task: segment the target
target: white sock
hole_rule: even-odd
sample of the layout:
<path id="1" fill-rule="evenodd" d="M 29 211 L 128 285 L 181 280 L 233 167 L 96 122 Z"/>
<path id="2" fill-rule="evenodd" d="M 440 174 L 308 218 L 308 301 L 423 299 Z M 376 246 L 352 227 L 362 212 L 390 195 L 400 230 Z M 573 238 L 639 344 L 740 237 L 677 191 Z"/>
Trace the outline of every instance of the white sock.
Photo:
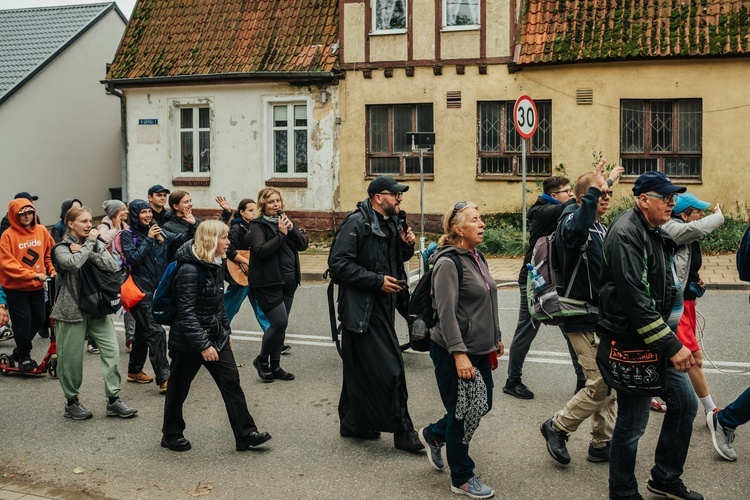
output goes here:
<path id="1" fill-rule="evenodd" d="M 705 397 L 701 398 L 700 399 L 699 397 L 700 401 L 704 407 L 706 413 L 710 413 L 712 411 L 717 407 L 714 403 L 710 394 Z"/>

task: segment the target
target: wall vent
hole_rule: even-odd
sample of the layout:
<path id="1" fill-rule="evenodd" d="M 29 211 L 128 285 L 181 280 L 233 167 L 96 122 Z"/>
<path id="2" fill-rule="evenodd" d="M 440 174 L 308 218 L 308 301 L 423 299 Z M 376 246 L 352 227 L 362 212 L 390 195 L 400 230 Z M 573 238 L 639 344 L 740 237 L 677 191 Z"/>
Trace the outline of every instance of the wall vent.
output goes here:
<path id="1" fill-rule="evenodd" d="M 589 88 L 580 88 L 576 90 L 576 104 L 581 105 L 589 105 L 593 104 L 593 89 Z"/>
<path id="2" fill-rule="evenodd" d="M 448 91 L 446 94 L 446 100 L 447 108 L 461 108 L 461 91 Z"/>

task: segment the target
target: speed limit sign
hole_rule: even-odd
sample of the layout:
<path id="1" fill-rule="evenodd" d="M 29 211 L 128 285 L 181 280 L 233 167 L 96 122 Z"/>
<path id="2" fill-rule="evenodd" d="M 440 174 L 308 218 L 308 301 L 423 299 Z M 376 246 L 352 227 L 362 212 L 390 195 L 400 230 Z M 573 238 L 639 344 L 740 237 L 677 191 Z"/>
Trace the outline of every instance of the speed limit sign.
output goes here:
<path id="1" fill-rule="evenodd" d="M 519 135 L 526 139 L 530 139 L 535 133 L 538 127 L 537 114 L 537 109 L 533 100 L 528 95 L 522 95 L 516 100 L 514 108 L 514 121 L 515 127 Z"/>

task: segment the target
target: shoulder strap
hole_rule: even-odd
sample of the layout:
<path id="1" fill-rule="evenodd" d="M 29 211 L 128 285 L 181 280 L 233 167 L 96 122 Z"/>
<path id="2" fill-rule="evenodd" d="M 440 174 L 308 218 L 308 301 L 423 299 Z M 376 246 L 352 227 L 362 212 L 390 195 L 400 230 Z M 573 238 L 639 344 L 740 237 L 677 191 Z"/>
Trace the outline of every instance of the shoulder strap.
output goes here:
<path id="1" fill-rule="evenodd" d="M 59 273 L 58 271 L 59 279 L 62 283 L 63 287 L 70 293 L 73 299 L 80 303 L 80 289 L 78 294 L 74 293 L 69 283 L 62 276 L 62 274 L 69 274 L 69 271 L 65 271 L 61 269 Z M 57 263 L 55 257 L 55 249 L 59 246 L 65 246 L 70 247 L 70 243 L 64 242 L 59 242 L 52 247 L 51 254 L 50 253 L 53 267 L 58 268 Z M 61 289 L 60 287 L 56 287 L 55 301 L 56 301 Z M 79 274 L 81 271 L 79 268 Z"/>

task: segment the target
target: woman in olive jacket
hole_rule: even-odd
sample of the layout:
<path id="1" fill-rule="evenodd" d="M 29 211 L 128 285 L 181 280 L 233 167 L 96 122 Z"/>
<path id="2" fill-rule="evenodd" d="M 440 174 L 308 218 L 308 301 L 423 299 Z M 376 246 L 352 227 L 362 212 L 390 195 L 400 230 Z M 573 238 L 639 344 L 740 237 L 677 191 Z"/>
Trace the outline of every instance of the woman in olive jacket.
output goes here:
<path id="1" fill-rule="evenodd" d="M 285 380 L 294 380 L 294 375 L 283 370 L 280 366 L 280 358 L 285 338 L 285 333 L 295 292 L 301 280 L 301 274 L 298 252 L 307 249 L 308 239 L 304 232 L 283 213 L 284 204 L 279 191 L 273 188 L 266 188 L 260 191 L 258 198 L 257 218 L 250 221 L 249 228 L 251 253 L 253 257 L 249 266 L 248 284 L 254 297 L 270 323 L 263 336 L 260 354 L 253 362 L 260 378 L 264 382 L 272 382 L 276 379 Z"/>
<path id="2" fill-rule="evenodd" d="M 183 405 L 188 395 L 191 383 L 201 366 L 205 366 L 212 376 L 220 391 L 226 407 L 238 451 L 243 451 L 268 441 L 271 437 L 267 432 L 259 432 L 248 410 L 244 393 L 240 385 L 239 373 L 232 350 L 231 331 L 223 305 L 224 281 L 221 259 L 229 245 L 228 228 L 220 221 L 210 220 L 202 223 L 197 229 L 195 239 L 184 243 L 176 252 L 177 268 L 172 286 L 177 313 L 170 330 L 169 343 L 171 362 L 164 412 L 162 446 L 175 451 L 185 451 L 191 449 L 191 444 L 184 436 L 185 422 L 183 418 Z"/>

